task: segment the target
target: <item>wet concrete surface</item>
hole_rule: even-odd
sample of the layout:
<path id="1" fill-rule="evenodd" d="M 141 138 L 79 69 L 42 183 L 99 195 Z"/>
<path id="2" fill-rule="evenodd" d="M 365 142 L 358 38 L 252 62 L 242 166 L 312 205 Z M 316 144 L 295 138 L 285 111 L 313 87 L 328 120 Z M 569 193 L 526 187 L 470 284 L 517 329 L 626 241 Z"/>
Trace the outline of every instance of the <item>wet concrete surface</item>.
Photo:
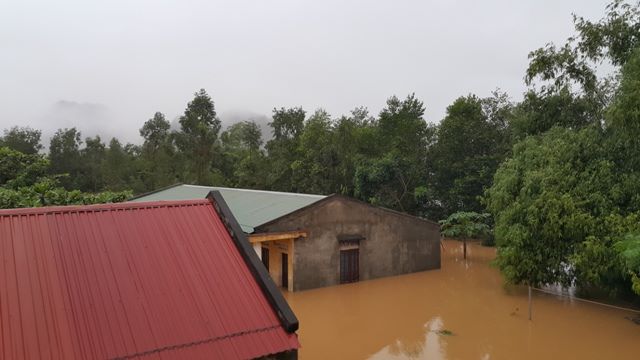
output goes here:
<path id="1" fill-rule="evenodd" d="M 299 359 L 435 359 L 640 359 L 640 326 L 629 320 L 639 314 L 535 291 L 533 295 L 533 321 L 527 319 L 527 288 L 505 286 L 498 270 L 489 264 L 495 255 L 495 249 L 473 244 L 469 245 L 467 261 L 463 260 L 461 242 L 445 241 L 443 250 L 442 269 L 293 293 L 284 294 L 300 321 L 301 326 L 298 332 L 302 347 L 299 353 Z"/>

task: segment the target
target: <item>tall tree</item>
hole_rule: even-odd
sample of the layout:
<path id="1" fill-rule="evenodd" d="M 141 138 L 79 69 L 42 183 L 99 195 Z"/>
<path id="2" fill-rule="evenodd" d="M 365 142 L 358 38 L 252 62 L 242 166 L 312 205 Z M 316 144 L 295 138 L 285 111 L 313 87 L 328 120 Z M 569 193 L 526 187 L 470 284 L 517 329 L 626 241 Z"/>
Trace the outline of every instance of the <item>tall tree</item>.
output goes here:
<path id="1" fill-rule="evenodd" d="M 62 185 L 68 189 L 76 188 L 80 180 L 78 177 L 82 170 L 82 164 L 80 150 L 82 144 L 81 133 L 75 128 L 65 128 L 57 131 L 51 139 L 49 148 L 50 174 L 62 174 L 66 176 L 60 180 Z"/>
<path id="2" fill-rule="evenodd" d="M 195 93 L 192 101 L 188 103 L 183 116 L 181 116 L 179 122 L 181 127 L 180 131 L 177 135 L 177 145 L 184 154 L 188 165 L 188 169 L 185 177 L 187 181 L 193 181 L 199 184 L 211 184 L 214 180 L 212 172 L 212 163 L 214 162 L 216 153 L 216 143 L 220 129 L 221 123 L 217 116 L 213 102 L 211 98 L 203 88 Z"/>
<path id="3" fill-rule="evenodd" d="M 335 174 L 338 164 L 338 159 L 337 150 L 333 142 L 333 124 L 330 116 L 324 109 L 317 109 L 306 121 L 302 132 L 298 152 L 301 156 L 292 163 L 293 175 L 293 181 L 296 187 L 302 192 L 322 194 L 328 194 L 336 192 L 335 180 L 336 176 Z"/>
<path id="4" fill-rule="evenodd" d="M 444 217 L 459 211 L 483 212 L 484 206 L 479 202 L 484 190 L 491 185 L 493 175 L 510 148 L 508 129 L 503 118 L 508 116 L 509 102 L 497 95 L 487 99 L 481 99 L 473 95 L 459 98 L 447 108 L 447 114 L 440 124 L 437 131 L 437 142 L 432 146 L 428 161 L 431 173 L 428 188 L 439 201 L 438 205 L 442 209 L 432 209 L 426 208 L 426 212 L 432 216 Z"/>
<path id="5" fill-rule="evenodd" d="M 598 76 L 603 73 L 612 74 L 600 70 L 600 64 L 609 63 L 616 70 L 624 65 L 640 42 L 640 11 L 637 3 L 631 5 L 621 0 L 615 0 L 606 7 L 605 17 L 595 22 L 574 15 L 575 36 L 570 37 L 564 45 L 558 46 L 552 43 L 529 53 L 530 62 L 526 72 L 525 82 L 532 87 L 529 91 L 518 114 L 518 122 L 515 128 L 520 138 L 529 134 L 541 133 L 556 125 L 575 129 L 591 124 L 602 126 L 604 113 L 612 98 L 617 81 L 612 75 Z"/>
<path id="6" fill-rule="evenodd" d="M 518 141 L 523 139 L 527 136 L 542 134 L 555 126 L 559 126 L 572 129 L 579 129 L 589 125 L 599 123 L 601 115 L 600 104 L 595 108 L 588 98 L 583 95 L 573 93 L 566 87 L 551 91 L 538 91 L 531 89 L 525 93 L 523 101 L 515 107 L 510 123 L 513 140 Z"/>
<path id="7" fill-rule="evenodd" d="M 340 117 L 334 125 L 332 141 L 337 159 L 337 163 L 334 175 L 334 188 L 331 192 L 341 193 L 350 196 L 355 196 L 355 185 L 354 181 L 356 172 L 357 165 L 368 157 L 377 155 L 375 140 L 375 119 L 369 115 L 367 108 L 360 107 L 352 110 L 350 115 Z"/>
<path id="8" fill-rule="evenodd" d="M 265 157 L 261 147 L 263 142 L 261 130 L 255 122 L 251 121 L 242 121 L 234 124 L 221 134 L 221 140 L 224 159 L 224 163 L 222 167 L 222 172 L 231 185 L 235 186 L 253 188 L 263 188 L 266 186 L 265 179 Z"/>
<path id="9" fill-rule="evenodd" d="M 174 154 L 174 147 L 170 131 L 170 124 L 161 112 L 156 112 L 153 117 L 145 122 L 143 126 L 139 131 L 144 140 L 141 150 L 140 158 L 141 164 L 141 180 L 144 184 L 145 189 L 149 191 L 178 182 L 176 171 L 177 163 Z"/>
<path id="10" fill-rule="evenodd" d="M 170 123 L 166 119 L 164 114 L 160 112 L 156 112 L 153 117 L 145 122 L 143 126 L 139 131 L 140 135 L 144 138 L 144 147 L 153 152 L 158 151 L 168 140 L 170 133 Z"/>
<path id="11" fill-rule="evenodd" d="M 123 146 L 121 142 L 116 138 L 112 138 L 105 152 L 103 165 L 104 167 L 103 174 L 104 172 L 105 189 L 113 191 L 121 191 L 131 189 L 137 192 L 150 190 L 139 183 L 139 170 L 136 163 L 136 159 L 140 157 L 140 153 L 139 148 L 130 144 Z"/>
<path id="12" fill-rule="evenodd" d="M 378 121 L 374 124 L 373 143 L 376 148 L 376 153 L 362 159 L 356 169 L 355 176 L 355 195 L 363 200 L 376 204 L 411 213 L 416 213 L 418 208 L 416 196 L 417 190 L 423 187 L 427 171 L 426 166 L 426 157 L 428 149 L 433 140 L 434 131 L 423 118 L 425 108 L 423 103 L 412 94 L 401 100 L 394 96 L 388 99 L 386 106 L 380 113 Z"/>
<path id="13" fill-rule="evenodd" d="M 233 151 L 246 151 L 248 156 L 252 156 L 258 153 L 263 143 L 262 137 L 262 133 L 258 125 L 252 121 L 242 121 L 232 125 L 225 131 L 221 134 L 221 141 L 224 148 Z"/>
<path id="14" fill-rule="evenodd" d="M 272 122 L 269 123 L 273 131 L 273 138 L 267 142 L 266 146 L 269 162 L 269 172 L 267 178 L 268 187 L 274 190 L 285 191 L 298 191 L 293 181 L 293 172 L 292 165 L 295 160 L 299 158 L 299 147 L 300 137 L 304 128 L 306 113 L 300 106 L 295 108 L 288 108 L 273 109 Z"/>
<path id="15" fill-rule="evenodd" d="M 85 147 L 80 151 L 82 166 L 82 172 L 80 177 L 78 180 L 78 188 L 84 191 L 97 192 L 104 188 L 103 169 L 103 164 L 105 157 L 105 145 L 99 136 L 95 136 L 94 138 L 85 138 Z"/>

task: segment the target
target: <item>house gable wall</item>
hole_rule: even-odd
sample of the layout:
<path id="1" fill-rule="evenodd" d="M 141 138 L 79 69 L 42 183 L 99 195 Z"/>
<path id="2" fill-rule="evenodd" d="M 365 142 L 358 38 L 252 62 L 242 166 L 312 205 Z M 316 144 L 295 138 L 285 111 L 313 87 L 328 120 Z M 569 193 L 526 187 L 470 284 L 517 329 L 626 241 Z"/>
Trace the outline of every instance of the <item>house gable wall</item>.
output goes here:
<path id="1" fill-rule="evenodd" d="M 293 287 L 295 291 L 340 284 L 340 243 L 337 238 L 363 237 L 359 242 L 360 280 L 364 280 L 440 268 L 440 258 L 439 226 L 435 223 L 373 206 L 341 196 L 333 196 L 313 205 L 290 214 L 273 222 L 258 227 L 256 232 L 268 232 L 306 230 L 308 235 L 295 241 L 295 246 Z"/>

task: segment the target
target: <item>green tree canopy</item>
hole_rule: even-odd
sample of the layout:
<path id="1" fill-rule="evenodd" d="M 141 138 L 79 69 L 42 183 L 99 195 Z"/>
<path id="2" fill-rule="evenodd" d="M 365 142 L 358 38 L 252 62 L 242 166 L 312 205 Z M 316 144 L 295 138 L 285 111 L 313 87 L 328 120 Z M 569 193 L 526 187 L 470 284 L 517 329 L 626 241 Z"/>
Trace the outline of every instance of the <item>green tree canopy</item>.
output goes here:
<path id="1" fill-rule="evenodd" d="M 80 186 L 78 177 L 82 170 L 81 152 L 80 151 L 82 143 L 81 134 L 76 128 L 66 128 L 64 129 L 59 129 L 50 140 L 49 152 L 50 168 L 50 174 L 58 174 L 67 175 L 60 181 L 65 188 L 69 189 Z"/>
<path id="2" fill-rule="evenodd" d="M 640 296 L 640 233 L 636 232 L 627 234 L 615 244 L 617 250 L 621 255 L 623 263 L 623 267 L 631 277 L 633 291 Z"/>
<path id="3" fill-rule="evenodd" d="M 426 181 L 427 171 L 426 165 L 428 148 L 433 141 L 435 132 L 434 127 L 429 125 L 423 117 L 425 109 L 424 103 L 416 98 L 414 94 L 410 94 L 404 100 L 400 100 L 395 96 L 390 97 L 380 113 L 377 121 L 372 122 L 369 129 L 365 127 L 362 133 L 367 139 L 362 139 L 364 144 L 371 149 L 363 151 L 355 169 L 354 188 L 354 194 L 365 201 L 398 210 L 417 214 L 419 207 L 417 200 L 416 191 L 424 187 Z"/>
<path id="4" fill-rule="evenodd" d="M 493 176 L 498 166 L 508 153 L 510 145 L 508 128 L 505 124 L 510 116 L 511 104 L 505 96 L 496 92 L 493 98 L 481 99 L 473 95 L 458 98 L 447 109 L 447 114 L 438 127 L 436 135 L 438 141 L 431 147 L 427 161 L 431 174 L 428 188 L 432 197 L 439 199 L 438 209 L 427 208 L 426 212 L 441 217 L 460 211 L 482 212 L 484 208 L 479 199 L 487 187 L 491 186 Z"/>
<path id="5" fill-rule="evenodd" d="M 230 185 L 235 186 L 251 188 L 265 188 L 266 160 L 264 153 L 261 147 L 263 142 L 261 129 L 254 121 L 242 121 L 232 125 L 221 134 L 221 140 L 224 159 L 224 163 L 221 170 Z"/>
<path id="6" fill-rule="evenodd" d="M 182 151 L 184 155 L 183 159 L 189 165 L 185 177 L 189 181 L 193 181 L 199 184 L 211 184 L 213 181 L 212 166 L 216 153 L 216 143 L 221 126 L 221 123 L 217 116 L 213 101 L 204 89 L 195 93 L 192 101 L 188 103 L 183 116 L 181 116 L 179 122 L 181 126 L 180 132 L 176 134 L 177 145 Z"/>
<path id="7" fill-rule="evenodd" d="M 272 122 L 268 124 L 273 128 L 273 138 L 267 142 L 266 147 L 269 160 L 269 172 L 267 175 L 267 186 L 275 190 L 284 191 L 298 191 L 293 180 L 293 172 L 292 165 L 295 160 L 299 158 L 299 151 L 300 136 L 304 128 L 306 113 L 300 106 L 295 108 L 287 108 L 273 109 Z"/>
<path id="8" fill-rule="evenodd" d="M 141 147 L 138 167 L 140 172 L 140 180 L 143 184 L 144 190 L 161 188 L 172 184 L 178 182 L 177 170 L 181 161 L 175 155 L 175 149 L 172 137 L 170 131 L 170 124 L 161 112 L 156 112 L 152 118 L 146 121 L 139 132 L 145 141 Z"/>
<path id="9" fill-rule="evenodd" d="M 16 126 L 4 131 L 4 136 L 0 137 L 0 146 L 4 146 L 27 155 L 35 154 L 42 150 L 43 146 L 41 143 L 41 131 L 33 129 L 29 127 L 21 127 Z"/>
<path id="10" fill-rule="evenodd" d="M 449 238 L 460 239 L 477 239 L 489 235 L 491 230 L 488 222 L 491 215 L 486 213 L 466 212 L 457 212 L 452 214 L 445 219 L 440 221 L 442 235 Z"/>
<path id="11" fill-rule="evenodd" d="M 0 186 L 8 188 L 16 188 L 30 185 L 36 182 L 41 178 L 45 176 L 50 162 L 42 155 L 38 154 L 25 154 L 19 151 L 14 150 L 7 147 L 0 147 Z"/>

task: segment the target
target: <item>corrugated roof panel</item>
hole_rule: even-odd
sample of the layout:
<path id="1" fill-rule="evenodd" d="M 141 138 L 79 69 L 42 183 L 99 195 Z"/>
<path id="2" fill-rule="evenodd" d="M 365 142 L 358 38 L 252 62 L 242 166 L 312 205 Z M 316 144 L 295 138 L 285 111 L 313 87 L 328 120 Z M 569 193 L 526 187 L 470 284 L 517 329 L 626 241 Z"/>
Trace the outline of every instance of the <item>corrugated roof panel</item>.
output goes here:
<path id="1" fill-rule="evenodd" d="M 250 234 L 256 227 L 325 198 L 323 195 L 315 195 L 245 189 L 239 189 L 219 187 L 211 187 L 192 185 L 177 185 L 137 198 L 131 201 L 151 201 L 203 199 L 211 191 L 216 190 L 220 192 L 244 231 Z"/>
<path id="2" fill-rule="evenodd" d="M 136 358 L 146 354 L 158 354 L 157 359 L 207 358 L 243 359 L 294 349 L 299 346 L 296 335 L 285 332 L 275 312 L 266 298 L 209 200 L 118 204 L 76 207 L 0 210 L 0 301 L 0 357 L 4 359 L 42 358 L 61 359 L 89 359 Z"/>

